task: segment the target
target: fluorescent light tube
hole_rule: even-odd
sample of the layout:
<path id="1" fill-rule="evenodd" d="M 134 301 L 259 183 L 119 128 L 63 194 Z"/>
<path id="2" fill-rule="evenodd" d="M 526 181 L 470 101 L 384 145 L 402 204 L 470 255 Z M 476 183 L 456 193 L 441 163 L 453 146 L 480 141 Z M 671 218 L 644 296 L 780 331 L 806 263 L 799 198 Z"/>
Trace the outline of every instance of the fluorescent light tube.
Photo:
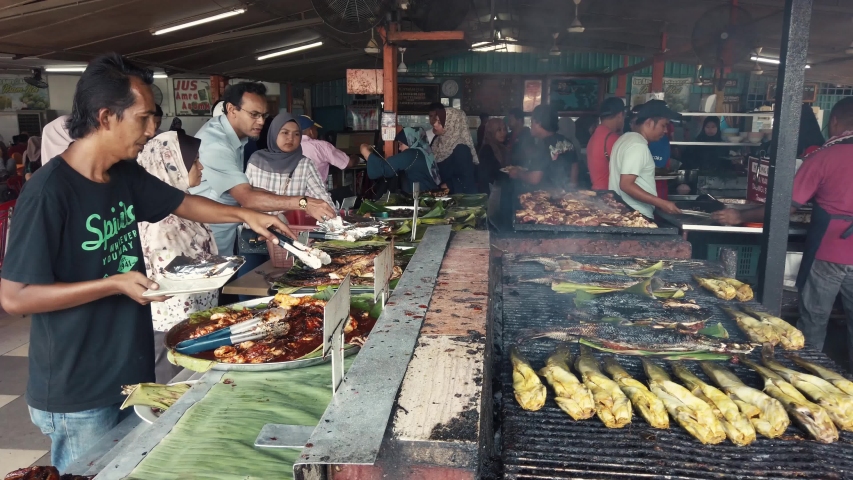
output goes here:
<path id="1" fill-rule="evenodd" d="M 45 71 L 51 73 L 80 73 L 84 72 L 87 67 L 85 66 L 49 66 L 45 67 Z"/>
<path id="2" fill-rule="evenodd" d="M 778 65 L 782 62 L 779 59 L 767 57 L 752 56 L 750 59 L 752 61 L 763 63 Z M 806 69 L 811 68 L 811 66 L 807 64 L 805 67 Z"/>
<path id="3" fill-rule="evenodd" d="M 204 18 L 169 27 L 152 32 L 153 35 L 160 35 L 187 28 L 234 16 L 244 13 L 247 9 L 240 8 Z"/>
<path id="4" fill-rule="evenodd" d="M 323 45 L 322 40 L 317 42 L 313 43 L 291 48 L 271 53 L 257 57 L 257 60 L 260 61 L 271 58 L 288 54 L 297 52 L 302 51 L 313 48 Z"/>

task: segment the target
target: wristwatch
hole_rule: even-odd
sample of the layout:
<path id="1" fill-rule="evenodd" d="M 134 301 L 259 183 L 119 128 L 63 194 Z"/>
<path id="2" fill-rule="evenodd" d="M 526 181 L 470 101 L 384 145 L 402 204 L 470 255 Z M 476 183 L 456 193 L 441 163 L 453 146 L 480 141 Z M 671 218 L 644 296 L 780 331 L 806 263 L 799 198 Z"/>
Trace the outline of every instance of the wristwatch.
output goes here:
<path id="1" fill-rule="evenodd" d="M 306 209 L 308 205 L 308 201 L 307 197 L 301 197 L 299 201 L 299 206 L 301 210 L 305 210 Z"/>

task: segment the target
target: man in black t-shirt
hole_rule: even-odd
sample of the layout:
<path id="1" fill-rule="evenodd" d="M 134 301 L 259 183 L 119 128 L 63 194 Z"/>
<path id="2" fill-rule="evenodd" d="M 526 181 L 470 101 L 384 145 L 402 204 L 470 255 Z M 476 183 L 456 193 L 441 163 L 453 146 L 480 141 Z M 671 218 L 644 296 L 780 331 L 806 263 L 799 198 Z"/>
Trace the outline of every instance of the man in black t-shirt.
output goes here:
<path id="1" fill-rule="evenodd" d="M 509 171 L 509 176 L 516 181 L 515 190 L 516 194 L 537 190 L 567 189 L 577 187 L 578 173 L 577 153 L 569 140 L 557 133 L 558 128 L 558 117 L 553 108 L 547 105 L 540 105 L 533 110 L 530 131 L 536 142 L 532 149 L 528 162 L 522 167 L 512 166 Z"/>
<path id="2" fill-rule="evenodd" d="M 33 422 L 52 439 L 51 461 L 61 472 L 120 421 L 121 385 L 154 381 L 153 332 L 149 301 L 164 301 L 166 297 L 142 297 L 144 291 L 158 288 L 146 275 L 136 222 L 158 222 L 171 213 L 201 223 L 244 222 L 267 238 L 274 238 L 267 229 L 272 227 L 293 235 L 278 218 L 185 194 L 149 174 L 133 160 L 155 132 L 155 105 L 151 88 L 152 73 L 129 63 L 115 53 L 92 60 L 77 84 L 68 128 L 74 143 L 33 175 L 18 198 L 0 283 L 0 302 L 10 314 L 32 314 L 27 401 Z"/>

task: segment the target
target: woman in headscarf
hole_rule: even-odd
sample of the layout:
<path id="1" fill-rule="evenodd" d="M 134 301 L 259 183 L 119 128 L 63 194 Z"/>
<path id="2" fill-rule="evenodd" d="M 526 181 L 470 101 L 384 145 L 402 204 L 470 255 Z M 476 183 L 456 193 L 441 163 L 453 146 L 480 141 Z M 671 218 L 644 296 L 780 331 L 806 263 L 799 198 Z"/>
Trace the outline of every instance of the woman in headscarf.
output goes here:
<path id="1" fill-rule="evenodd" d="M 811 106 L 807 104 L 802 104 L 800 127 L 798 139 L 797 158 L 801 158 L 811 152 L 821 147 L 825 142 L 821 129 L 813 110 Z"/>
<path id="2" fill-rule="evenodd" d="M 441 182 L 437 165 L 422 129 L 406 127 L 395 136 L 400 153 L 384 159 L 379 155 L 367 144 L 362 144 L 360 148 L 361 154 L 367 160 L 366 169 L 369 179 L 376 180 L 382 178 L 400 178 L 400 187 L 406 193 L 411 194 L 413 183 L 418 182 L 420 190 L 424 191 L 437 189 Z"/>
<path id="3" fill-rule="evenodd" d="M 478 153 L 478 157 L 480 161 L 478 171 L 478 177 L 479 191 L 482 193 L 489 193 L 491 188 L 498 180 L 500 176 L 500 169 L 507 166 L 509 154 L 504 143 L 507 137 L 507 131 L 505 123 L 502 119 L 492 118 L 486 122 L 484 134 L 483 143 Z"/>
<path id="4" fill-rule="evenodd" d="M 172 261 L 176 257 L 181 255 L 193 258 L 218 253 L 207 225 L 187 220 L 173 214 L 158 223 L 139 222 L 139 230 L 146 270 L 149 276 Z M 185 192 L 201 182 L 202 166 L 197 157 L 201 140 L 169 130 L 150 140 L 137 158 L 138 163 L 149 173 L 166 183 Z M 157 383 L 166 383 L 181 370 L 168 362 L 163 340 L 166 332 L 174 325 L 187 318 L 189 314 L 215 307 L 218 302 L 218 291 L 174 296 L 165 302 L 151 304 L 155 336 L 155 370 Z"/>
<path id="5" fill-rule="evenodd" d="M 185 130 L 182 127 L 182 122 L 180 118 L 179 117 L 175 117 L 171 123 L 170 127 L 170 131 L 176 131 L 180 133 L 181 134 L 186 134 Z"/>
<path id="6" fill-rule="evenodd" d="M 33 136 L 28 139 L 27 148 L 23 158 L 24 164 L 24 168 L 25 180 L 29 180 L 33 173 L 41 167 L 41 138 L 37 136 Z"/>
<path id="7" fill-rule="evenodd" d="M 710 171 L 718 171 L 723 168 L 725 168 L 727 163 L 723 158 L 728 152 L 727 147 L 697 146 L 692 146 L 687 148 L 682 156 L 682 168 L 686 170 L 696 169 Z M 704 119 L 702 129 L 695 139 L 696 142 L 708 142 L 719 143 L 723 141 L 720 123 L 720 118 L 716 116 L 709 116 Z"/>
<path id="8" fill-rule="evenodd" d="M 479 162 L 467 123 L 467 118 L 461 110 L 453 108 L 442 108 L 431 112 L 432 127 L 436 135 L 432 147 L 439 170 L 441 178 L 449 189 L 451 194 L 477 194 L 476 166 Z"/>

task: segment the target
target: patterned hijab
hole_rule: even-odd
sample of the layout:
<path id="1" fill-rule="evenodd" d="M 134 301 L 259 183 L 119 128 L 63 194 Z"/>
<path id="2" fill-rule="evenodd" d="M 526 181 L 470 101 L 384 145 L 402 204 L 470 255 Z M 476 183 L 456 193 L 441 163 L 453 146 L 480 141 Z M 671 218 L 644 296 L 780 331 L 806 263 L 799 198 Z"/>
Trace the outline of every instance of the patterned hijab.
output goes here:
<path id="1" fill-rule="evenodd" d="M 456 147 L 461 144 L 469 147 L 473 158 L 474 164 L 478 165 L 479 161 L 476 151 L 467 123 L 467 118 L 461 110 L 453 108 L 445 108 L 446 115 L 446 119 L 443 124 L 445 130 L 444 134 L 437 136 L 433 143 L 433 150 L 436 161 L 440 163 L 448 158 Z"/>
<path id="2" fill-rule="evenodd" d="M 180 218 L 174 215 L 170 215 L 158 223 L 139 222 L 139 228 L 147 272 L 151 273 L 164 266 L 173 258 L 172 254 L 185 255 L 194 258 L 204 253 L 218 253 L 210 230 L 207 225 Z M 149 140 L 137 158 L 137 162 L 149 173 L 166 183 L 184 192 L 188 192 L 189 186 L 188 170 L 183 157 L 178 131 L 167 131 Z M 185 151 L 184 155 L 192 155 L 194 160 L 198 153 L 197 146 L 195 151 Z"/>

